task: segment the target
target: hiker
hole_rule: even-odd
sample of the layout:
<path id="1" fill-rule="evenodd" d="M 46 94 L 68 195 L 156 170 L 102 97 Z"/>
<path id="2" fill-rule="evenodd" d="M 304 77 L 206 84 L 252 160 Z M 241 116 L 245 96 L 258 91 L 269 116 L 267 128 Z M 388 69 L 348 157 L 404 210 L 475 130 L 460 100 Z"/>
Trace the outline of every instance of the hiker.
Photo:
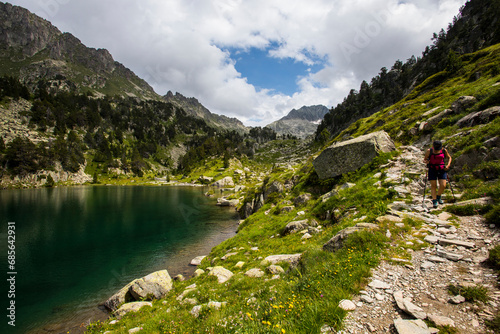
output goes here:
<path id="1" fill-rule="evenodd" d="M 424 161 L 428 167 L 428 179 L 431 185 L 431 191 L 433 207 L 437 208 L 439 204 L 443 204 L 442 197 L 441 197 L 446 187 L 447 175 L 447 171 L 449 170 L 452 159 L 450 155 L 446 149 L 443 149 L 441 141 L 437 140 L 433 142 L 433 147 L 426 151 Z M 439 182 L 439 187 L 437 190 L 438 180 Z M 445 164 L 445 159 L 447 159 L 447 164 Z"/>

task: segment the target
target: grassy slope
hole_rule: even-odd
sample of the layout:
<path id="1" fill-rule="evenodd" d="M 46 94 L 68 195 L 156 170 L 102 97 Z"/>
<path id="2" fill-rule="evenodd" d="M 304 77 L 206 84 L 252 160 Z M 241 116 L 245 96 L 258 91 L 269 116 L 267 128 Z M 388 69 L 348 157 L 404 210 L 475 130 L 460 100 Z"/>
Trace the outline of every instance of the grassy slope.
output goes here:
<path id="1" fill-rule="evenodd" d="M 273 161 L 258 166 L 243 160 L 244 165 L 264 172 L 270 170 L 267 180 L 287 181 L 294 176 L 300 179 L 291 191 L 271 198 L 265 206 L 241 225 L 237 235 L 214 248 L 199 268 L 220 265 L 232 271 L 236 275 L 224 284 L 218 284 L 215 277 L 205 275 L 174 284 L 174 289 L 165 299 L 153 302 L 153 307 L 126 316 L 116 325 L 96 323 L 89 326 L 89 333 L 101 333 L 109 329 L 116 333 L 127 333 L 130 328 L 141 327 L 148 333 L 317 333 L 324 324 L 340 329 L 345 312 L 338 308 L 338 302 L 358 292 L 366 282 L 371 268 L 384 259 L 409 257 L 405 243 L 399 239 L 419 225 L 418 221 L 406 219 L 403 226 L 398 227 L 389 222 L 379 223 L 380 229 L 372 233 L 363 232 L 352 235 L 341 250 L 335 253 L 322 252 L 322 245 L 340 230 L 356 223 L 355 219 L 366 216 L 365 222 L 374 222 L 375 218 L 384 214 L 394 195 L 385 188 L 379 189 L 374 186 L 376 173 L 385 171 L 382 167 L 392 156 L 387 153 L 361 169 L 338 180 L 319 181 L 315 175 L 310 158 L 290 169 L 270 168 Z M 475 54 L 463 57 L 464 67 L 455 77 L 443 79 L 443 75 L 428 79 L 403 101 L 368 118 L 357 122 L 338 137 L 348 134 L 356 136 L 382 129 L 388 132 L 401 143 L 408 145 L 419 138 L 405 135 L 419 121 L 424 121 L 423 113 L 438 106 L 449 108 L 452 102 L 462 95 L 473 95 L 480 100 L 476 109 L 491 103 L 498 94 L 500 86 L 493 86 L 499 80 L 500 46 L 495 46 Z M 274 281 L 270 279 L 272 275 L 268 273 L 262 278 L 250 278 L 243 275 L 249 268 L 267 268 L 260 261 L 268 255 L 303 253 L 300 265 Z M 469 130 L 475 130 L 447 141 L 455 157 L 481 145 L 482 141 L 500 133 L 500 118 L 486 125 Z M 315 219 L 322 227 L 322 232 L 303 242 L 299 233 L 283 237 L 279 234 L 287 223 L 299 219 Z M 204 309 L 196 319 L 189 312 L 193 306 L 180 303 L 176 298 L 189 285 L 197 283 L 198 289 L 186 296 L 198 299 L 198 305 L 209 301 L 228 302 L 221 310 Z M 468 198 L 477 197 L 485 194 L 492 195 L 498 200 L 500 193 L 499 181 L 484 182 L 467 179 L 478 187 L 464 188 L 465 182 L 457 184 Z M 454 124 L 464 115 L 452 115 L 440 123 L 431 133 L 436 138 L 445 138 L 459 131 Z M 281 213 L 280 209 L 304 192 L 313 193 L 313 200 L 289 213 Z M 323 203 L 318 195 L 345 181 L 355 183 L 355 187 L 340 191 L 339 195 Z M 200 175 L 214 176 L 221 161 L 214 160 L 194 172 L 190 179 L 195 179 Z M 327 210 L 335 211 L 336 223 L 323 219 Z M 482 71 L 481 79 L 472 82 L 468 79 L 477 71 Z M 220 258 L 229 252 L 238 253 L 223 262 Z M 256 181 L 249 180 L 248 186 L 263 186 Z M 238 261 L 246 262 L 242 269 L 234 267 Z M 277 158 L 270 150 L 268 155 L 261 155 L 269 159 Z M 385 230 L 390 230 L 393 240 L 386 239 Z M 231 173 L 231 168 L 218 176 Z M 305 211 L 304 215 L 298 216 L 299 211 Z M 288 265 L 282 264 L 286 271 Z"/>

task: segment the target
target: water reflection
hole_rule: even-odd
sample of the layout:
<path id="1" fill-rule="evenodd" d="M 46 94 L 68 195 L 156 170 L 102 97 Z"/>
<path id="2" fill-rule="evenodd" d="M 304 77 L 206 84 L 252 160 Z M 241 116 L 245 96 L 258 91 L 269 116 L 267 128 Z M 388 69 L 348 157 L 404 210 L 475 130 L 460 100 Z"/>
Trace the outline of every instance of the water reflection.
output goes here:
<path id="1" fill-rule="evenodd" d="M 0 233 L 6 233 L 6 221 L 16 221 L 18 283 L 18 320 L 25 327 L 16 327 L 15 333 L 23 333 L 30 329 L 37 328 L 53 320 L 55 315 L 87 312 L 128 282 L 156 270 L 167 268 L 172 271 L 185 272 L 191 257 L 208 253 L 211 247 L 234 234 L 237 218 L 233 210 L 224 209 L 214 206 L 214 201 L 204 197 L 199 189 L 162 187 L 85 187 L 0 191 L 0 215 L 3 221 Z M 6 255 L 6 245 L 2 242 L 2 252 Z"/>

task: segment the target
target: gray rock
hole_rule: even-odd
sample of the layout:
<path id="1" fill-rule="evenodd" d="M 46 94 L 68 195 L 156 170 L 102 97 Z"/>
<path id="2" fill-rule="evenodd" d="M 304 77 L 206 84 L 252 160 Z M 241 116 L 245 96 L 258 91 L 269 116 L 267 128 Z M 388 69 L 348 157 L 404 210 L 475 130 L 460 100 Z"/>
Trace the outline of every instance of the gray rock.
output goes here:
<path id="1" fill-rule="evenodd" d="M 439 244 L 444 245 L 453 245 L 460 246 L 468 248 L 472 248 L 476 245 L 474 243 L 470 242 L 466 242 L 461 240 L 447 239 L 442 238 L 440 239 L 439 240 Z"/>
<path id="2" fill-rule="evenodd" d="M 390 285 L 386 283 L 376 279 L 374 280 L 368 284 L 368 286 L 374 289 L 390 289 L 391 287 Z"/>
<path id="3" fill-rule="evenodd" d="M 141 331 L 142 329 L 140 327 L 136 327 L 136 328 L 129 329 L 128 332 L 130 334 L 136 333 Z"/>
<path id="4" fill-rule="evenodd" d="M 437 249 L 439 250 L 436 250 L 436 254 L 440 257 L 453 261 L 458 261 L 462 260 L 464 256 L 459 254 L 452 253 L 441 250 Z M 435 261 L 433 262 L 438 262 L 436 261 Z"/>
<path id="5" fill-rule="evenodd" d="M 271 265 L 267 267 L 268 272 L 274 275 L 279 274 L 280 274 L 284 273 L 284 269 L 280 266 L 276 265 Z"/>
<path id="6" fill-rule="evenodd" d="M 429 328 L 428 327 L 423 320 L 420 319 L 416 320 L 404 320 L 399 318 L 399 319 L 394 320 L 394 325 L 398 334 L 430 334 Z"/>
<path id="7" fill-rule="evenodd" d="M 334 252 L 341 248 L 345 239 L 351 234 L 366 229 L 377 229 L 379 225 L 364 223 L 360 223 L 353 227 L 349 227 L 339 232 L 326 243 L 323 246 L 323 250 L 327 251 Z"/>
<path id="8" fill-rule="evenodd" d="M 196 277 L 203 275 L 205 272 L 205 271 L 201 269 L 197 269 L 194 273 L 193 276 Z"/>
<path id="9" fill-rule="evenodd" d="M 254 268 L 249 270 L 245 273 L 245 277 L 246 276 L 254 278 L 259 278 L 265 275 L 265 274 L 261 269 L 257 268 Z"/>
<path id="10" fill-rule="evenodd" d="M 207 256 L 198 256 L 191 260 L 190 265 L 197 266 L 201 265 L 202 260 Z"/>
<path id="11" fill-rule="evenodd" d="M 230 271 L 220 266 L 216 266 L 211 269 L 209 273 L 210 276 L 216 276 L 218 280 L 219 283 L 224 283 L 230 279 L 233 275 L 234 274 Z"/>
<path id="12" fill-rule="evenodd" d="M 468 115 L 464 117 L 457 122 L 457 127 L 470 127 L 491 122 L 496 117 L 500 116 L 500 106 L 495 106 L 482 111 L 476 112 Z"/>
<path id="13" fill-rule="evenodd" d="M 198 305 L 196 306 L 195 306 L 191 309 L 190 314 L 194 316 L 196 318 L 198 318 L 203 307 L 202 305 Z"/>
<path id="14" fill-rule="evenodd" d="M 364 295 L 360 297 L 360 300 L 365 303 L 370 304 L 374 303 L 374 299 L 367 295 Z"/>
<path id="15" fill-rule="evenodd" d="M 232 178 L 228 176 L 211 184 L 211 186 L 216 187 L 234 187 L 235 184 Z"/>
<path id="16" fill-rule="evenodd" d="M 135 281 L 130 282 L 107 300 L 104 302 L 104 306 L 111 311 L 114 311 L 119 308 L 120 305 L 126 302 L 135 300 L 134 299 L 131 295 L 129 291 L 131 286 L 135 283 L 136 279 Z"/>
<path id="17" fill-rule="evenodd" d="M 428 320 L 432 321 L 436 326 L 448 326 L 455 327 L 455 324 L 453 320 L 447 317 L 430 314 L 428 316 Z"/>
<path id="18" fill-rule="evenodd" d="M 458 296 L 455 296 L 449 299 L 449 303 L 454 304 L 460 304 L 465 302 L 466 301 L 464 297 L 460 295 L 456 295 Z"/>
<path id="19" fill-rule="evenodd" d="M 294 204 L 297 206 L 301 206 L 308 203 L 311 199 L 311 194 L 307 193 L 306 194 L 302 194 L 298 196 L 298 197 L 294 199 Z"/>
<path id="20" fill-rule="evenodd" d="M 291 212 L 296 208 L 293 206 L 286 206 L 282 208 L 281 209 L 281 213 L 287 213 Z"/>
<path id="21" fill-rule="evenodd" d="M 346 311 L 352 311 L 356 309 L 356 306 L 352 301 L 344 299 L 339 302 L 339 308 Z"/>
<path id="22" fill-rule="evenodd" d="M 384 130 L 366 135 L 350 140 L 334 144 L 326 149 L 313 161 L 313 165 L 320 179 L 325 179 L 335 177 L 358 169 L 368 163 L 382 152 L 389 152 L 395 150 L 395 146 L 388 134 Z"/>
<path id="23" fill-rule="evenodd" d="M 266 202 L 268 198 L 271 194 L 276 193 L 283 193 L 284 189 L 284 185 L 277 181 L 274 181 L 269 185 L 264 193 L 264 199 Z"/>
<path id="24" fill-rule="evenodd" d="M 263 261 L 264 264 L 277 264 L 281 262 L 288 262 L 292 267 L 297 266 L 299 262 L 302 255 L 302 254 L 298 253 L 300 254 L 290 254 L 274 255 L 266 257 Z"/>
<path id="25" fill-rule="evenodd" d="M 451 107 L 452 111 L 456 114 L 458 114 L 464 111 L 473 105 L 477 102 L 477 99 L 473 96 L 462 96 L 452 103 Z"/>
<path id="26" fill-rule="evenodd" d="M 239 204 L 239 200 L 237 199 L 233 199 L 229 200 L 225 198 L 218 198 L 217 201 L 216 205 L 218 206 L 229 207 L 237 207 Z"/>
<path id="27" fill-rule="evenodd" d="M 305 229 L 309 227 L 308 220 L 302 220 L 300 221 L 295 221 L 288 223 L 284 229 L 281 234 L 284 236 L 290 234 L 296 233 Z"/>
<path id="28" fill-rule="evenodd" d="M 155 299 L 159 299 L 164 297 L 172 288 L 172 280 L 167 270 L 161 270 L 148 275 L 140 279 L 134 281 L 134 282 L 130 287 L 130 293 L 134 298 L 136 300 Z"/>
<path id="29" fill-rule="evenodd" d="M 119 309 L 114 312 L 114 315 L 119 319 L 129 312 L 136 312 L 140 310 L 142 308 L 147 306 L 152 307 L 152 303 L 150 302 L 130 302 L 132 303 L 127 303 L 122 305 Z"/>

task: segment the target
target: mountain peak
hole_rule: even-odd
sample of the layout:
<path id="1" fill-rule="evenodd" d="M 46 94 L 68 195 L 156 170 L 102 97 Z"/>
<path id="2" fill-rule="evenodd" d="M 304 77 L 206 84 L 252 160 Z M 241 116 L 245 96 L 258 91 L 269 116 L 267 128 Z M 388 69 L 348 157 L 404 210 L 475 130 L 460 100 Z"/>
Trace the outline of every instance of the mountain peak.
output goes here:
<path id="1" fill-rule="evenodd" d="M 316 105 L 312 106 L 304 106 L 297 110 L 293 109 L 284 117 L 279 120 L 266 126 L 272 129 L 277 133 L 281 135 L 292 135 L 301 138 L 305 138 L 315 132 L 319 123 L 329 111 L 328 107 L 321 105 Z"/>
<path id="2" fill-rule="evenodd" d="M 66 81 L 66 85 L 57 84 L 51 85 L 54 90 L 60 87 L 74 87 L 78 91 L 95 91 L 103 94 L 139 97 L 149 99 L 158 99 L 159 97 L 148 83 L 138 77 L 129 69 L 120 63 L 115 61 L 107 49 L 96 49 L 87 47 L 76 37 L 69 33 L 63 33 L 48 21 L 34 14 L 22 7 L 0 2 L 0 65 L 0 75 L 8 75 L 19 77 L 22 82 L 33 90 L 37 87 L 39 80 L 54 81 Z"/>

